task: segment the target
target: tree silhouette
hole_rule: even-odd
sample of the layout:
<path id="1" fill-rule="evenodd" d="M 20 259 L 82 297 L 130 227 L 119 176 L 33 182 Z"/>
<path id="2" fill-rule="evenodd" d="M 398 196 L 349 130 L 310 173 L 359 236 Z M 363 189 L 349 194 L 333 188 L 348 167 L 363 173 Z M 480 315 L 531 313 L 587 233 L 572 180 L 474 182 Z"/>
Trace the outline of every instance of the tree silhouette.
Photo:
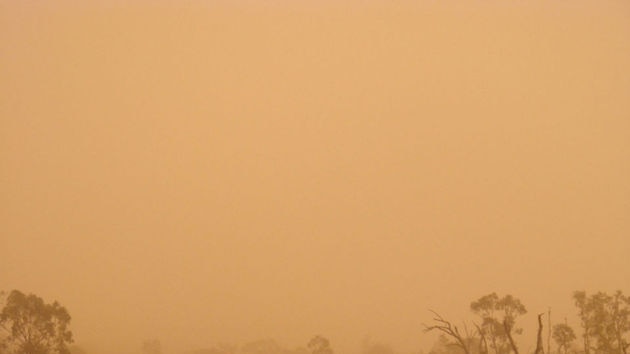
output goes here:
<path id="1" fill-rule="evenodd" d="M 317 335 L 308 342 L 307 346 L 309 350 L 310 350 L 312 354 L 333 354 L 333 351 L 330 345 L 330 341 L 322 336 Z"/>
<path id="2" fill-rule="evenodd" d="M 577 338 L 573 330 L 569 325 L 565 324 L 557 324 L 553 326 L 553 332 L 552 336 L 554 340 L 558 346 L 558 352 L 560 353 L 564 352 L 565 354 L 569 352 L 568 351 L 570 344 Z"/>
<path id="3" fill-rule="evenodd" d="M 525 306 L 516 298 L 511 295 L 506 295 L 501 299 L 495 292 L 481 297 L 477 300 L 472 302 L 470 306 L 471 310 L 481 318 L 480 333 L 483 331 L 484 335 L 496 354 L 503 354 L 507 353 L 511 350 L 518 354 L 518 349 L 513 338 L 513 334 L 518 334 L 522 333 L 522 329 L 515 327 L 516 319 L 519 316 L 527 313 Z"/>
<path id="4" fill-rule="evenodd" d="M 68 327 L 71 318 L 66 309 L 58 303 L 47 304 L 39 297 L 32 294 L 26 295 L 17 290 L 13 290 L 7 298 L 7 302 L 0 314 L 0 326 L 6 333 L 3 343 L 5 350 L 18 354 L 70 354 L 67 345 L 73 341 L 71 332 Z"/>
<path id="5" fill-rule="evenodd" d="M 612 296 L 604 292 L 598 292 L 589 296 L 583 291 L 576 291 L 573 295 L 575 303 L 579 310 L 579 314 L 583 328 L 584 348 L 585 353 L 588 354 L 592 351 L 596 353 L 626 354 L 630 344 L 626 336 L 630 331 L 630 297 L 626 296 L 620 291 L 616 291 Z"/>

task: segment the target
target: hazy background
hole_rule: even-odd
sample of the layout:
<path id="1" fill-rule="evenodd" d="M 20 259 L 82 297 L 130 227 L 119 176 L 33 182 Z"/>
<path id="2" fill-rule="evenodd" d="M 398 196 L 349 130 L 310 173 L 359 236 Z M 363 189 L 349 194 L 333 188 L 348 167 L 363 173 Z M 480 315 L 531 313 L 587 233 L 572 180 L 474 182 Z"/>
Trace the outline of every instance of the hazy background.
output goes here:
<path id="1" fill-rule="evenodd" d="M 553 320 L 573 319 L 572 290 L 630 290 L 630 3 L 626 1 L 162 1 L 0 1 L 0 290 L 17 289 L 60 301 L 70 311 L 75 338 L 90 354 L 137 353 L 144 339 L 160 338 L 166 352 L 176 354 L 222 341 L 236 344 L 270 336 L 289 347 L 304 345 L 315 333 L 328 337 L 337 353 L 356 353 L 365 335 L 387 343 L 403 354 L 430 347 L 434 337 L 422 334 L 422 322 L 430 322 L 429 307 L 453 319 L 469 319 L 468 303 L 492 291 L 517 295 L 531 312 L 519 321 L 527 333 L 519 340 L 524 351 L 534 345 L 535 315 L 551 306 Z"/>

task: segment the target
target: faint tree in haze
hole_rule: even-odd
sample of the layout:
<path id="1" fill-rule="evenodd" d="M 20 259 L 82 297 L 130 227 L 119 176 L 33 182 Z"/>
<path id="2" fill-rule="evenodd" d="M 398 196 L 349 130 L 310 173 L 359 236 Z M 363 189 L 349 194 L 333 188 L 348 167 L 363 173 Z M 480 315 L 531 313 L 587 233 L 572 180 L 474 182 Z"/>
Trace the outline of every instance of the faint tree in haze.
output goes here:
<path id="1" fill-rule="evenodd" d="M 558 347 L 558 354 L 567 353 L 571 344 L 576 338 L 575 332 L 573 330 L 569 325 L 565 324 L 557 324 L 553 326 L 552 336 Z"/>
<path id="2" fill-rule="evenodd" d="M 156 339 L 151 339 L 153 340 L 145 340 L 142 345 L 142 353 L 145 354 L 160 354 L 162 353 L 162 349 L 160 341 Z"/>
<path id="3" fill-rule="evenodd" d="M 492 348 L 496 354 L 507 354 L 511 350 L 518 354 L 518 349 L 513 338 L 513 334 L 521 334 L 523 329 L 515 328 L 516 318 L 521 315 L 525 314 L 527 310 L 520 300 L 508 294 L 501 299 L 495 292 L 481 297 L 477 300 L 472 302 L 470 306 L 471 310 L 481 318 L 480 332 L 483 333 Z"/>
<path id="4" fill-rule="evenodd" d="M 303 347 L 298 347 L 292 350 L 285 350 L 284 353 L 287 354 L 310 354 L 309 350 L 307 348 Z"/>
<path id="5" fill-rule="evenodd" d="M 188 354 L 234 354 L 238 351 L 235 345 L 224 343 L 220 343 L 210 348 L 203 348 L 188 352 Z"/>
<path id="6" fill-rule="evenodd" d="M 309 351 L 305 347 L 300 347 L 293 349 L 288 349 L 282 346 L 277 342 L 273 339 L 262 339 L 250 342 L 249 342 L 240 347 L 240 354 L 309 354 Z"/>
<path id="7" fill-rule="evenodd" d="M 331 347 L 328 339 L 322 336 L 317 335 L 308 342 L 307 347 L 310 350 L 311 354 L 333 354 L 333 351 Z"/>
<path id="8" fill-rule="evenodd" d="M 372 341 L 368 338 L 364 338 L 362 345 L 362 354 L 395 354 L 395 353 L 392 347 L 386 344 Z"/>
<path id="9" fill-rule="evenodd" d="M 458 345 L 450 339 L 445 334 L 440 334 L 437 340 L 433 345 L 428 354 L 458 354 L 465 353 L 465 350 Z M 466 339 L 470 353 L 479 353 L 479 338 L 474 337 L 470 337 Z"/>
<path id="10" fill-rule="evenodd" d="M 0 314 L 0 326 L 5 332 L 2 345 L 3 351 L 19 354 L 69 354 L 68 345 L 73 342 L 72 333 L 68 328 L 69 323 L 71 318 L 67 310 L 56 301 L 51 304 L 47 304 L 39 297 L 33 294 L 26 294 L 14 289 L 7 297 L 5 306 Z"/>
<path id="11" fill-rule="evenodd" d="M 281 346 L 273 339 L 262 339 L 247 343 L 241 347 L 241 352 L 244 354 L 286 354 L 286 350 Z"/>
<path id="12" fill-rule="evenodd" d="M 584 349 L 585 353 L 588 354 L 592 351 L 597 354 L 627 354 L 628 347 L 630 346 L 627 336 L 630 331 L 630 297 L 624 295 L 620 290 L 611 295 L 603 292 L 599 292 L 589 296 L 583 291 L 576 291 L 573 295 L 575 304 L 578 308 L 583 329 Z"/>

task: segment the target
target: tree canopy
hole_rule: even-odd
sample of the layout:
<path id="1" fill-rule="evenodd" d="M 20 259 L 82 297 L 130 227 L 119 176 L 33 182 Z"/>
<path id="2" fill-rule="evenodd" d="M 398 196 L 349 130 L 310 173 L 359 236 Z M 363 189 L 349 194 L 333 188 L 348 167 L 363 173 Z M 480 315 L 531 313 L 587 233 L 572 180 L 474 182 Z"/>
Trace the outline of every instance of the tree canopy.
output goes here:
<path id="1" fill-rule="evenodd" d="M 628 333 L 630 333 L 630 297 L 624 295 L 620 290 L 611 295 L 604 292 L 600 292 L 590 295 L 583 291 L 576 291 L 573 295 L 575 303 L 578 308 L 583 330 L 584 350 L 586 354 L 597 353 L 626 354 L 630 344 L 627 338 Z"/>
<path id="2" fill-rule="evenodd" d="M 507 353 L 511 350 L 518 353 L 518 350 L 512 336 L 513 333 L 518 334 L 522 333 L 522 329 L 515 328 L 516 318 L 528 312 L 519 299 L 509 295 L 500 298 L 495 292 L 481 297 L 477 300 L 472 302 L 470 306 L 471 311 L 481 318 L 481 322 L 480 330 L 487 339 L 491 348 L 497 353 Z"/>
<path id="3" fill-rule="evenodd" d="M 6 336 L 2 340 L 2 345 L 5 350 L 17 354 L 69 354 L 68 344 L 73 342 L 72 333 L 68 328 L 71 318 L 67 310 L 57 302 L 45 303 L 43 299 L 33 294 L 26 294 L 14 289 L 8 296 L 4 307 L 0 313 L 0 326 L 4 331 Z"/>
<path id="4" fill-rule="evenodd" d="M 307 346 L 312 354 L 333 354 L 332 348 L 331 348 L 329 340 L 323 336 L 317 335 L 308 342 Z"/>

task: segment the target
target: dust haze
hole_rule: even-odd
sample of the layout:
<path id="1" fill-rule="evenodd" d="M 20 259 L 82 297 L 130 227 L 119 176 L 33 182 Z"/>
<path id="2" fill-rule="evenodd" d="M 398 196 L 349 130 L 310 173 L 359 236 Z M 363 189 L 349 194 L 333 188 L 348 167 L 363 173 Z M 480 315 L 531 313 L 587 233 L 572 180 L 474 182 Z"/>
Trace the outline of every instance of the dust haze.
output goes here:
<path id="1" fill-rule="evenodd" d="M 550 322 L 571 324 L 581 345 L 582 331 L 573 291 L 630 293 L 630 5 L 627 1 L 327 1 L 32 1 L 0 0 L 0 291 L 17 290 L 63 304 L 71 317 L 75 353 L 126 354 L 255 353 L 307 353 L 326 354 L 326 340 L 335 354 L 428 354 L 442 338 L 429 330 L 437 313 L 451 323 L 480 323 L 470 304 L 487 294 L 514 295 L 528 310 L 516 320 L 524 333 L 514 337 L 522 353 L 535 352 L 538 314 L 551 312 Z"/>

